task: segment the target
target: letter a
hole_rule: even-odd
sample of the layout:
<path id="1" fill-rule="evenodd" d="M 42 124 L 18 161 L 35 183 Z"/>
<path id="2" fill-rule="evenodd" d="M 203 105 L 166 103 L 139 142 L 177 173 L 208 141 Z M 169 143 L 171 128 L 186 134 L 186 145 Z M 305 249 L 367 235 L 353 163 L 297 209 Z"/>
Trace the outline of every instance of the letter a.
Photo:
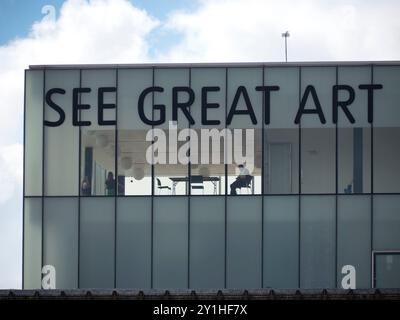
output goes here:
<path id="1" fill-rule="evenodd" d="M 342 278 L 341 284 L 342 288 L 345 289 L 356 289 L 356 270 L 354 266 L 350 265 L 346 265 L 342 267 L 342 269 L 341 273 L 346 275 Z"/>

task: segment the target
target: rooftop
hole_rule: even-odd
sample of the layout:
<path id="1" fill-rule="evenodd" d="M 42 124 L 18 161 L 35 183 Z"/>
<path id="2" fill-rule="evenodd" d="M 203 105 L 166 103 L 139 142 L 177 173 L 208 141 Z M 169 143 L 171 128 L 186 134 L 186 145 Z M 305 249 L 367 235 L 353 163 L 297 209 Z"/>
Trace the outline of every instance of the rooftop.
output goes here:
<path id="1" fill-rule="evenodd" d="M 72 290 L 0 290 L 0 300 L 106 300 L 110 299 L 115 300 L 322 300 L 400 300 L 400 289 L 360 289 L 354 290 L 332 289 L 320 289 L 322 290 L 308 289 L 278 290 L 270 289 L 238 290 L 240 289 L 206 290 L 175 289 L 167 290 L 162 290 L 150 289 L 146 290 L 134 289 L 76 289 Z"/>
<path id="2" fill-rule="evenodd" d="M 135 68 L 154 68 L 152 67 L 161 68 L 205 68 L 209 67 L 213 68 L 224 67 L 296 67 L 300 66 L 304 67 L 313 66 L 333 66 L 331 67 L 340 66 L 369 66 L 373 65 L 380 66 L 400 66 L 400 60 L 394 60 L 392 61 L 313 61 L 281 62 L 238 62 L 216 63 L 153 63 L 131 64 L 70 64 L 30 65 L 28 69 L 109 69 L 120 68 L 124 69 Z"/>

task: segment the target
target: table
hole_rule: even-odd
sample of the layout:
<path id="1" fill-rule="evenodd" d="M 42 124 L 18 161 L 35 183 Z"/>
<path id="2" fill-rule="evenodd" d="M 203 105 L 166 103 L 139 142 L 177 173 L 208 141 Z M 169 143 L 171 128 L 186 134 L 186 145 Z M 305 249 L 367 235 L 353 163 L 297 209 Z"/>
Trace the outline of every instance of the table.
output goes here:
<path id="1" fill-rule="evenodd" d="M 175 195 L 176 193 L 176 185 L 180 182 L 184 182 L 187 184 L 188 184 L 190 180 L 189 177 L 169 177 L 169 178 L 172 182 L 172 194 Z M 207 181 L 212 183 L 214 187 L 214 194 L 217 194 L 217 182 L 220 182 L 220 177 L 214 177 L 216 176 L 212 177 L 203 177 L 203 182 L 207 182 Z"/>

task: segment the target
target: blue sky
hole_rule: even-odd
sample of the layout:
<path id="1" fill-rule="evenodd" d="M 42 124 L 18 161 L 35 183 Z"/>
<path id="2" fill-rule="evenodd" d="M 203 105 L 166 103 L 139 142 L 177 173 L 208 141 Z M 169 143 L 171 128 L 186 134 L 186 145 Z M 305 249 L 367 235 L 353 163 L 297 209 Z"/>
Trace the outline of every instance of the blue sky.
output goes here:
<path id="1" fill-rule="evenodd" d="M 4 44 L 18 37 L 20 38 L 27 36 L 33 23 L 40 20 L 43 16 L 41 12 L 42 8 L 47 5 L 51 5 L 55 7 L 57 13 L 65 0 L 0 0 L 0 45 Z M 193 0 L 132 0 L 130 2 L 139 8 L 148 11 L 150 14 L 159 19 L 165 19 L 167 14 L 173 10 L 191 10 L 196 7 L 197 2 Z"/>
<path id="2" fill-rule="evenodd" d="M 63 2 L 62 0 L 22 0 L 2 0 L 0 3 L 0 44 L 3 44 L 17 37 L 25 37 L 28 33 L 33 22 L 40 20 L 42 16 L 41 12 L 41 8 L 46 5 L 51 4 L 58 10 Z"/>
<path id="3" fill-rule="evenodd" d="M 0 171 L 2 175 L 0 182 L 0 288 L 19 288 L 21 284 L 22 216 L 22 166 L 23 99 L 24 69 L 33 64 L 120 63 L 167 62 L 223 62 L 284 61 L 284 43 L 280 33 L 289 30 L 291 35 L 288 41 L 288 61 L 305 61 L 400 60 L 400 1 L 394 0 L 227 0 L 0 0 Z M 56 10 L 56 20 L 50 20 L 41 12 L 44 5 L 53 5 Z"/>

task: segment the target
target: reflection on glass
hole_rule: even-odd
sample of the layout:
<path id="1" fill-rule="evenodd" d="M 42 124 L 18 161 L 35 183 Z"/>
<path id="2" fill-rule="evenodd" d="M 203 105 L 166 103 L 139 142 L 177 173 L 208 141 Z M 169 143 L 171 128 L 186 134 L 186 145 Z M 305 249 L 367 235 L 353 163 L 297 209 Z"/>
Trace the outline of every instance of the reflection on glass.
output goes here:
<path id="1" fill-rule="evenodd" d="M 400 158 L 400 128 L 386 127 L 374 128 L 373 134 L 374 136 L 373 146 L 374 144 L 373 155 L 373 172 L 374 176 L 373 183 L 374 193 L 396 193 L 400 192 L 400 172 L 399 168 Z"/>
<path id="2" fill-rule="evenodd" d="M 81 196 L 100 195 L 114 195 L 116 183 L 115 178 L 115 130 L 91 130 L 83 131 L 82 129 L 81 138 L 81 189 Z"/>
<path id="3" fill-rule="evenodd" d="M 371 283 L 371 231 L 371 199 L 369 195 L 360 195 L 356 196 L 350 195 L 339 195 L 337 205 L 337 256 L 338 266 L 351 265 L 355 267 L 356 271 L 356 282 L 357 288 L 369 288 Z M 341 268 L 337 268 L 337 273 L 338 287 L 341 287 L 342 274 L 341 273 Z"/>
<path id="4" fill-rule="evenodd" d="M 336 149 L 335 142 L 335 129 L 305 128 L 307 129 L 301 129 L 301 193 L 335 193 L 335 176 L 336 172 L 335 167 L 335 153 Z"/>
<path id="5" fill-rule="evenodd" d="M 191 195 L 219 195 L 224 193 L 225 185 L 224 144 L 223 132 L 221 139 L 219 135 L 214 137 L 214 143 L 213 141 L 213 137 L 209 137 L 201 133 L 201 129 L 194 130 L 190 137 L 190 152 L 191 166 L 190 164 L 191 176 L 190 181 Z M 219 149 L 216 143 L 217 139 L 220 142 Z M 208 144 L 204 142 L 208 140 Z M 208 130 L 205 127 L 204 130 Z"/>
<path id="6" fill-rule="evenodd" d="M 81 122 L 81 153 L 80 194 L 105 196 L 106 195 L 115 195 L 116 157 L 115 124 L 117 103 L 116 88 L 116 70 L 106 69 L 101 70 L 82 70 L 81 77 L 81 86 L 82 90 L 79 97 L 79 103 L 82 107 L 79 113 L 79 118 Z M 100 113 L 100 104 L 102 103 L 104 107 L 102 113 Z M 102 88 L 109 88 L 105 91 L 101 91 Z"/>
<path id="7" fill-rule="evenodd" d="M 178 160 L 183 158 L 178 155 L 183 144 L 189 142 L 177 141 L 176 137 L 178 130 L 174 129 L 163 129 L 163 132 L 154 136 L 155 143 L 151 146 L 151 152 L 154 164 L 154 193 L 157 195 L 183 195 L 188 194 L 189 174 L 188 164 Z"/>
<path id="8" fill-rule="evenodd" d="M 118 135 L 118 148 L 119 152 L 118 159 L 118 195 L 151 195 L 151 165 L 146 160 L 146 152 L 149 147 L 151 148 L 151 141 L 146 141 L 146 136 L 147 130 L 119 130 Z"/>
<path id="9" fill-rule="evenodd" d="M 400 288 L 400 252 L 394 252 L 392 253 L 384 254 L 380 254 L 376 255 L 376 268 L 375 277 L 376 281 L 375 286 L 377 288 Z"/>
<path id="10" fill-rule="evenodd" d="M 342 85 L 346 85 L 354 90 L 355 100 L 348 106 L 348 110 L 355 121 L 351 122 L 344 109 L 339 107 L 337 112 L 338 126 L 338 180 L 337 192 L 348 194 L 355 193 L 369 193 L 371 190 L 371 125 L 368 121 L 368 113 L 366 107 L 368 103 L 368 96 L 364 90 L 359 89 L 359 84 L 368 84 L 371 80 L 371 67 L 362 66 L 352 67 L 354 66 L 338 67 L 338 83 Z M 338 90 L 338 101 L 348 101 L 351 95 L 347 90 Z"/>
<path id="11" fill-rule="evenodd" d="M 42 196 L 42 168 L 43 156 L 42 154 L 43 146 L 43 82 L 44 72 L 31 70 L 26 73 L 26 81 L 25 90 L 26 94 L 25 107 L 24 137 L 25 141 L 24 146 L 25 157 L 24 162 L 24 191 L 26 196 Z"/>
<path id="12" fill-rule="evenodd" d="M 300 252 L 301 256 L 300 265 L 300 288 L 331 288 L 335 286 L 335 247 L 336 243 L 335 238 L 335 196 L 319 196 L 302 196 L 301 200 L 300 243 Z"/>
<path id="13" fill-rule="evenodd" d="M 348 194 L 353 193 L 369 193 L 371 189 L 371 136 L 371 128 L 338 128 L 338 193 L 344 193 Z"/>
<path id="14" fill-rule="evenodd" d="M 65 114 L 65 120 L 63 124 L 54 127 L 45 125 L 43 126 L 44 142 L 43 158 L 44 164 L 44 195 L 51 196 L 77 196 L 79 192 L 78 188 L 79 182 L 79 127 L 71 125 L 73 116 L 73 111 L 71 107 L 71 102 L 73 97 L 72 90 L 79 86 L 79 70 L 73 70 L 63 71 L 57 70 L 46 70 L 45 77 L 45 90 L 49 90 L 53 88 L 63 88 L 66 94 L 55 94 L 52 98 L 53 102 L 62 108 Z M 49 105 L 47 101 L 44 107 L 44 120 L 53 123 L 59 119 L 59 114 Z"/>
<path id="15" fill-rule="evenodd" d="M 265 129 L 264 150 L 264 193 L 271 194 L 287 194 L 298 193 L 298 180 L 299 172 L 298 168 L 299 162 L 299 150 L 298 146 L 299 136 L 299 130 L 296 128 L 292 129 Z"/>

